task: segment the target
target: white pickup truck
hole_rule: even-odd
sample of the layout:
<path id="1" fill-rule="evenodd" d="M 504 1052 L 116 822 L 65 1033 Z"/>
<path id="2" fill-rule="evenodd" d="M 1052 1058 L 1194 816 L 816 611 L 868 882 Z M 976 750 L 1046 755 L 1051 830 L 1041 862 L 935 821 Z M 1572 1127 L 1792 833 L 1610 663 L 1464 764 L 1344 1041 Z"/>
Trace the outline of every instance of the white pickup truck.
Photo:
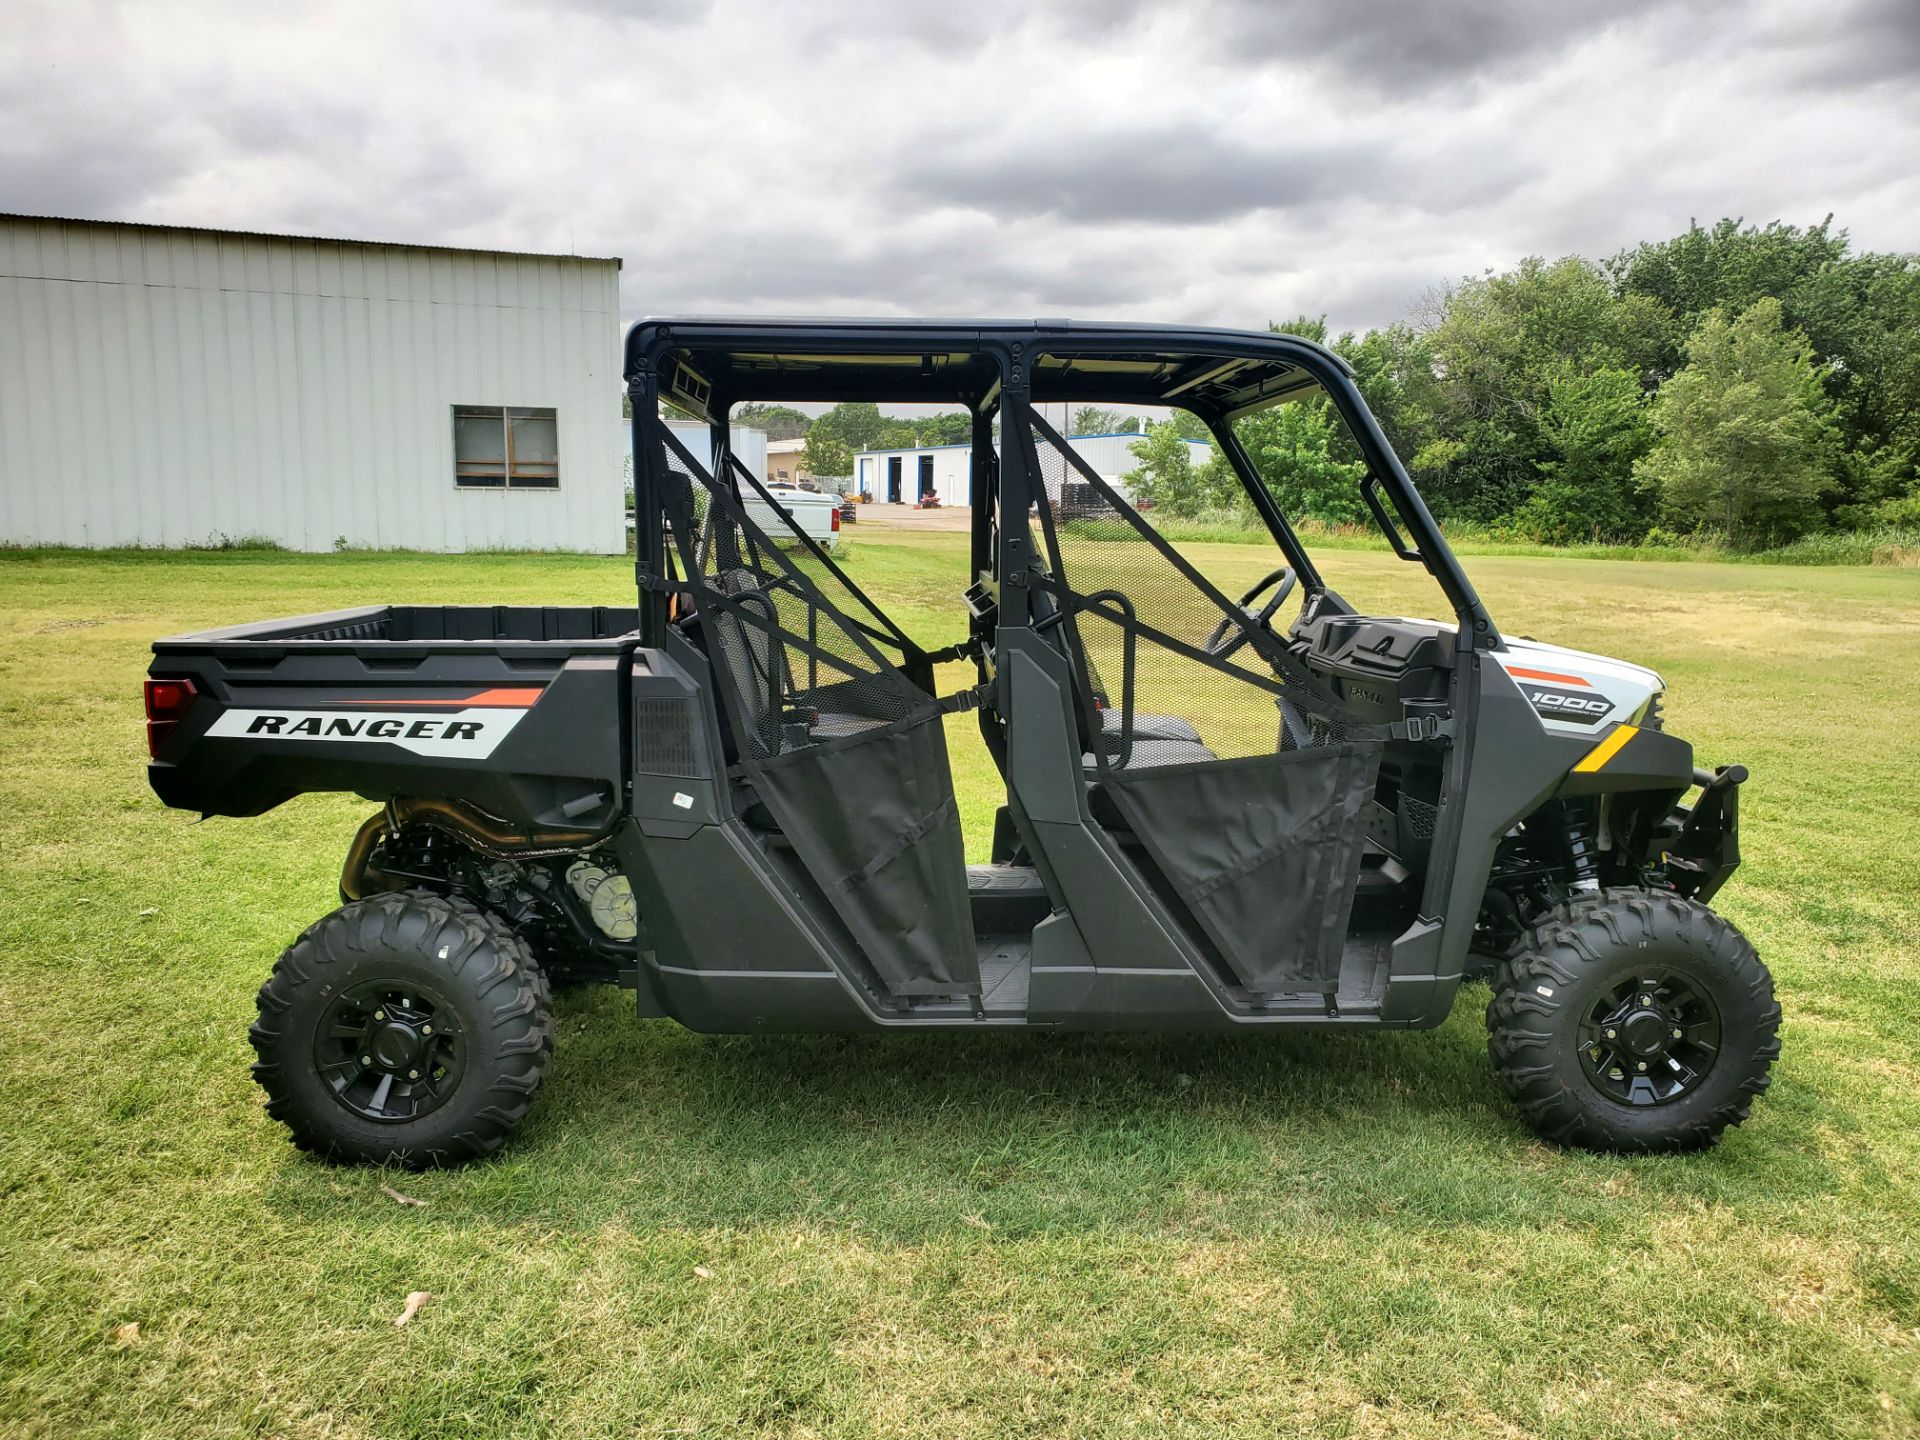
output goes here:
<path id="1" fill-rule="evenodd" d="M 766 489 L 774 504 L 782 513 L 791 517 L 799 530 L 825 549 L 836 549 L 840 528 L 840 497 L 781 482 L 775 481 L 767 484 Z M 786 532 L 786 527 L 779 517 L 772 513 L 767 501 L 744 485 L 744 508 L 749 517 L 767 533 L 777 539 Z"/>

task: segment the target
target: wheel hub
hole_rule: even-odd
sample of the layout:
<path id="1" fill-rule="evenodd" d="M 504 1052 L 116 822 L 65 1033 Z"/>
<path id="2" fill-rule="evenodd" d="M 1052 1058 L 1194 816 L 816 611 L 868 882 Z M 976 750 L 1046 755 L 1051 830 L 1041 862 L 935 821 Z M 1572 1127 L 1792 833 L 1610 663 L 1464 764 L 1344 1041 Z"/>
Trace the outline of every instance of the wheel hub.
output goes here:
<path id="1" fill-rule="evenodd" d="M 373 981 L 353 987 L 335 996 L 324 1011 L 315 1039 L 315 1064 L 335 1100 L 361 1119 L 388 1123 L 415 1120 L 437 1108 L 454 1090 L 464 1069 L 464 1052 L 457 1017 L 442 996 L 407 982 Z"/>
<path id="2" fill-rule="evenodd" d="M 1631 1053 L 1639 1058 L 1654 1058 L 1666 1054 L 1672 1028 L 1669 1017 L 1660 1011 L 1650 1008 L 1635 1008 L 1618 1023 L 1620 1038 Z"/>
<path id="3" fill-rule="evenodd" d="M 1709 1072 L 1721 1046 L 1718 1012 L 1702 989 L 1678 973 L 1657 971 L 1622 980 L 1598 996 L 1579 1029 L 1580 1061 L 1591 1085 L 1616 1103 L 1637 1107 L 1667 1104 L 1693 1091 Z"/>
<path id="4" fill-rule="evenodd" d="M 418 1060 L 424 1040 L 415 1028 L 399 1021 L 392 1021 L 375 1027 L 367 1042 L 367 1048 L 375 1065 L 389 1071 L 403 1070 Z"/>

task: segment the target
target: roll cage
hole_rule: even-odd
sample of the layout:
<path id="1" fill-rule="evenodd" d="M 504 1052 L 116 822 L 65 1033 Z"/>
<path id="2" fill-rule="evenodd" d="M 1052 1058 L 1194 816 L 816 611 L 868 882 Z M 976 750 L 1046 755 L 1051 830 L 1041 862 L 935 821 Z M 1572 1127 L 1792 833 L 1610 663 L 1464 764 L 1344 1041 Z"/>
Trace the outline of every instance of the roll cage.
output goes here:
<path id="1" fill-rule="evenodd" d="M 1337 605 L 1313 559 L 1265 486 L 1232 427 L 1236 418 L 1319 390 L 1350 428 L 1366 468 L 1362 496 L 1399 558 L 1423 565 L 1439 584 L 1454 613 L 1461 650 L 1496 647 L 1499 633 L 1420 495 L 1368 409 L 1347 363 L 1327 348 L 1295 336 L 1198 327 L 1056 321 L 962 322 L 867 320 L 734 321 L 722 318 L 644 319 L 627 335 L 625 371 L 633 407 L 636 466 L 636 576 L 641 591 L 642 639 L 654 644 L 666 616 L 664 515 L 659 487 L 666 456 L 645 423 L 663 398 L 711 425 L 716 466 L 728 449 L 728 418 L 734 406 L 748 401 L 937 404 L 963 407 L 974 416 L 974 572 L 1016 574 L 1027 564 L 1025 527 L 1008 526 L 995 542 L 989 509 L 997 500 L 1002 514 L 1024 513 L 1033 502 L 1032 483 L 1013 446 L 1003 458 L 994 456 L 993 421 L 1023 423 L 1033 407 L 1084 402 L 1185 409 L 1201 418 L 1306 594 Z"/>

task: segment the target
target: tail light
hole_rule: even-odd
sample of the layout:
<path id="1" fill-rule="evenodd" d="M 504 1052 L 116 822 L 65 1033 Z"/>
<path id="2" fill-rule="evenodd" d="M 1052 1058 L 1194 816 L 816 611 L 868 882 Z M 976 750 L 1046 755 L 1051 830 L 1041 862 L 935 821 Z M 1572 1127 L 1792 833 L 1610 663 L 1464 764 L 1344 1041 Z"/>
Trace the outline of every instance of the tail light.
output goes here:
<path id="1" fill-rule="evenodd" d="M 189 708 L 197 693 L 195 686 L 189 679 L 149 679 L 143 682 L 148 744 L 150 757 L 157 757 L 158 749 Z"/>
<path id="2" fill-rule="evenodd" d="M 841 530 L 841 509 L 837 502 L 832 508 L 831 519 L 831 530 L 834 534 Z"/>

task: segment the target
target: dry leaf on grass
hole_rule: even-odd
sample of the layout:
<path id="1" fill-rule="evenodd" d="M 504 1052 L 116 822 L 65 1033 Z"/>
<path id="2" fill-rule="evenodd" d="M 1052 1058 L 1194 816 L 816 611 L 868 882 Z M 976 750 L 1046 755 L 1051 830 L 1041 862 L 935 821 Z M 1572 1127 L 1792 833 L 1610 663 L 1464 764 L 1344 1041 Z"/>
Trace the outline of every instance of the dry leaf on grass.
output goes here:
<path id="1" fill-rule="evenodd" d="M 422 1308 L 432 1297 L 428 1291 L 414 1291 L 407 1296 L 401 1314 L 393 1321 L 396 1328 L 405 1326 L 416 1317 Z"/>
<path id="2" fill-rule="evenodd" d="M 425 1200 L 410 1196 L 398 1191 L 392 1187 L 383 1183 L 378 1187 L 386 1195 L 402 1206 L 424 1208 L 430 1203 Z"/>
<path id="3" fill-rule="evenodd" d="M 111 1333 L 112 1343 L 116 1349 L 125 1349 L 137 1344 L 140 1339 L 140 1324 L 136 1322 L 128 1322 L 114 1327 Z"/>
<path id="4" fill-rule="evenodd" d="M 693 1269 L 693 1274 L 704 1281 L 713 1278 L 713 1271 L 704 1265 L 696 1265 Z"/>

